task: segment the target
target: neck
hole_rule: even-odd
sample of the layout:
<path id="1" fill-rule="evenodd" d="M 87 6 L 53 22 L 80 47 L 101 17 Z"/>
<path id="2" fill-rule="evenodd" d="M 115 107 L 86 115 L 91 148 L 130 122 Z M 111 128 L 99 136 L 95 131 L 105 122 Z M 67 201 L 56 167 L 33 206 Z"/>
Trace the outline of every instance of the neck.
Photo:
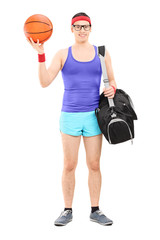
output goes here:
<path id="1" fill-rule="evenodd" d="M 77 42 L 77 40 L 74 44 L 75 47 L 80 47 L 84 48 L 85 47 L 89 47 L 91 45 L 88 41 L 84 42 Z"/>

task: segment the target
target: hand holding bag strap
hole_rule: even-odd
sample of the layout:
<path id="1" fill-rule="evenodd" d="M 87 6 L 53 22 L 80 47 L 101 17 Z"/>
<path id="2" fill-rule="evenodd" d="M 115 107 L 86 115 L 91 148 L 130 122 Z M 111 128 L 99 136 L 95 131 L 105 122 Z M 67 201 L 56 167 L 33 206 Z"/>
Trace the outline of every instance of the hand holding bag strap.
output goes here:
<path id="1" fill-rule="evenodd" d="M 98 49 L 98 55 L 100 59 L 101 63 L 102 71 L 103 75 L 103 79 L 104 85 L 107 89 L 110 85 L 109 84 L 109 82 L 107 72 L 106 66 L 105 63 L 105 46 L 99 46 Z M 114 103 L 113 99 L 109 99 L 108 97 L 109 106 L 112 107 L 116 106 L 114 104 Z"/>

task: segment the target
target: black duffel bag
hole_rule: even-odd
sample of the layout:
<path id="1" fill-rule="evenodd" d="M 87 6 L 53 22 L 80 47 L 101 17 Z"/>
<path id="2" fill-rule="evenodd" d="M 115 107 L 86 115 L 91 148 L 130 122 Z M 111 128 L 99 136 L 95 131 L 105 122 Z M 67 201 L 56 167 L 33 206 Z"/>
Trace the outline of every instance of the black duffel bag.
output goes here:
<path id="1" fill-rule="evenodd" d="M 98 124 L 104 137 L 107 139 L 110 144 L 116 144 L 124 142 L 130 140 L 132 141 L 134 137 L 134 124 L 133 120 L 137 120 L 137 116 L 134 110 L 134 108 L 133 103 L 129 95 L 122 90 L 120 89 L 116 89 L 116 91 L 115 95 L 113 99 L 110 99 L 104 96 L 104 93 L 100 94 L 99 107 L 95 109 L 95 113 L 97 118 Z M 109 87 L 109 82 L 108 78 L 104 59 L 105 53 L 105 46 L 100 46 L 102 47 L 98 47 L 98 51 L 101 62 L 102 70 L 104 79 L 104 83 L 105 87 Z"/>

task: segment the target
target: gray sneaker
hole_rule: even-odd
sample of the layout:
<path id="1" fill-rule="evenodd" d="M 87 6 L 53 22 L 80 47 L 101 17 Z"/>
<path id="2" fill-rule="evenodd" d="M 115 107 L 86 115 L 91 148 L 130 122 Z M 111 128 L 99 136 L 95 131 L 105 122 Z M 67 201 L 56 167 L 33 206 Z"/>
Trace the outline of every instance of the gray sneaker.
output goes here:
<path id="1" fill-rule="evenodd" d="M 108 218 L 104 215 L 102 211 L 98 210 L 94 211 L 96 212 L 90 214 L 90 220 L 98 223 L 102 225 L 112 225 L 113 223 L 113 221 Z"/>
<path id="2" fill-rule="evenodd" d="M 66 210 L 62 212 L 61 212 L 60 216 L 55 220 L 54 225 L 59 226 L 64 226 L 71 221 L 72 221 L 73 217 L 72 212 L 71 210 Z"/>

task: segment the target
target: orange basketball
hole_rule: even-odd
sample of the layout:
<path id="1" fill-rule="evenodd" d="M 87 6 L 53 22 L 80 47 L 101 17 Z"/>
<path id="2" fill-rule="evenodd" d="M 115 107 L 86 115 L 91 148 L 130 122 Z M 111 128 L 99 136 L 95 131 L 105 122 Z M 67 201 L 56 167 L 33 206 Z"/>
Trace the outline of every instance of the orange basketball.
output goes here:
<path id="1" fill-rule="evenodd" d="M 24 28 L 24 32 L 26 37 L 30 40 L 30 36 L 32 38 L 34 42 L 37 42 L 37 39 L 39 39 L 39 43 L 43 43 L 48 40 L 51 36 L 53 31 L 53 27 L 52 23 L 49 18 L 43 15 L 39 14 L 36 14 L 31 16 L 25 21 Z"/>

